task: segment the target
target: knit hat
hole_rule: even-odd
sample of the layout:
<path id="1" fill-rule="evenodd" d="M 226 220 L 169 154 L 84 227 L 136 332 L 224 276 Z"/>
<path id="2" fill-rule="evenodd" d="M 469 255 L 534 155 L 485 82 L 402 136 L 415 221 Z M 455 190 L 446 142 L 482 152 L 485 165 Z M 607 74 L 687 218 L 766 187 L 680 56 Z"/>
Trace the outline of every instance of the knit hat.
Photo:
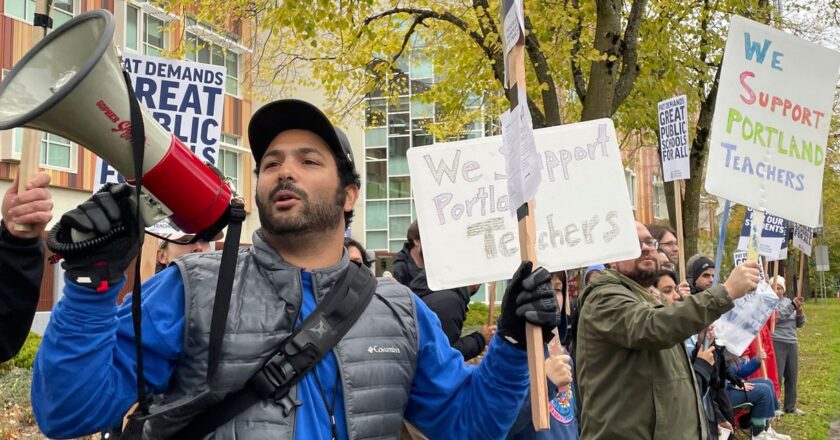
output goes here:
<path id="1" fill-rule="evenodd" d="M 786 290 L 785 278 L 781 275 L 777 275 L 773 280 L 772 278 L 770 284 L 772 287 L 774 282 L 781 286 L 782 290 Z"/>
<path id="2" fill-rule="evenodd" d="M 602 272 L 606 270 L 605 265 L 601 264 L 598 264 L 590 266 L 585 270 L 584 276 L 584 280 L 588 280 L 589 274 L 593 272 Z"/>
<path id="3" fill-rule="evenodd" d="M 696 293 L 695 282 L 705 270 L 716 267 L 714 261 L 705 256 L 699 255 L 691 259 L 688 264 L 687 277 L 692 293 Z"/>

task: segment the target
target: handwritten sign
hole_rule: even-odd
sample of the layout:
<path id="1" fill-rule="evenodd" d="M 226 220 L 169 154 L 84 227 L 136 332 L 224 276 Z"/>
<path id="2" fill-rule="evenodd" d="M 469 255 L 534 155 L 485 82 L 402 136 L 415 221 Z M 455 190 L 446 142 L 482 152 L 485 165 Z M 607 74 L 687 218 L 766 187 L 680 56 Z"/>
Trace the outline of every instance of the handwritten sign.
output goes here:
<path id="1" fill-rule="evenodd" d="M 760 236 L 759 254 L 766 257 L 770 261 L 780 260 L 787 258 L 787 234 L 788 222 L 780 217 L 769 214 L 765 214 L 764 218 L 763 229 Z M 748 248 L 748 243 L 750 232 L 750 228 L 754 218 L 755 211 L 748 207 L 738 242 L 738 249 L 745 250 Z"/>
<path id="2" fill-rule="evenodd" d="M 658 103 L 660 151 L 663 170 L 663 181 L 668 182 L 679 179 L 690 179 L 689 148 L 687 109 L 687 99 L 684 94 Z"/>
<path id="3" fill-rule="evenodd" d="M 123 67 L 131 76 L 136 96 L 141 106 L 145 107 L 163 128 L 179 137 L 201 160 L 216 165 L 218 157 L 218 148 L 221 135 L 221 124 L 224 98 L 225 68 L 221 66 L 124 53 L 123 58 Z M 94 182 L 94 192 L 98 191 L 105 183 L 121 183 L 125 181 L 118 171 L 100 158 L 97 158 Z"/>
<path id="4" fill-rule="evenodd" d="M 799 224 L 794 224 L 793 235 L 793 247 L 797 248 L 807 255 L 810 256 L 812 252 L 812 248 L 811 243 L 813 235 L 813 229 Z"/>
<path id="5" fill-rule="evenodd" d="M 407 154 L 430 287 L 434 290 L 475 284 L 510 278 L 520 262 L 517 222 L 509 211 L 515 208 L 508 197 L 502 138 L 495 136 L 410 149 Z M 542 174 L 542 182 L 536 195 L 537 261 L 552 272 L 600 263 L 636 258 L 641 253 L 614 127 L 610 119 L 602 119 L 583 123 L 533 130 Z"/>
<path id="6" fill-rule="evenodd" d="M 770 211 L 783 218 L 812 227 L 817 225 L 827 141 L 840 60 L 840 53 L 834 51 L 738 16 L 733 16 L 726 45 L 712 128 L 705 186 L 709 193 L 758 209 Z"/>

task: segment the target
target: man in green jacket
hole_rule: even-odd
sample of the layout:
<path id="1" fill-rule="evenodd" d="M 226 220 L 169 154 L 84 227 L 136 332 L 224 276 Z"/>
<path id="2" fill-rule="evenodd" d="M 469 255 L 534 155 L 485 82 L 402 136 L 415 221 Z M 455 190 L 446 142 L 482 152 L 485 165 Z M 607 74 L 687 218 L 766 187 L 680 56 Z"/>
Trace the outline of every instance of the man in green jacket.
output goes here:
<path id="1" fill-rule="evenodd" d="M 581 421 L 581 439 L 615 440 L 619 439 L 706 440 L 706 429 L 694 376 L 683 341 L 733 307 L 733 301 L 756 288 L 759 276 L 757 263 L 749 261 L 737 267 L 724 284 L 687 298 L 681 302 L 666 306 L 656 301 L 647 290 L 655 282 L 657 271 L 657 244 L 643 224 L 636 223 L 642 253 L 638 259 L 618 262 L 588 285 L 582 296 L 577 339 L 577 384 L 582 402 Z"/>

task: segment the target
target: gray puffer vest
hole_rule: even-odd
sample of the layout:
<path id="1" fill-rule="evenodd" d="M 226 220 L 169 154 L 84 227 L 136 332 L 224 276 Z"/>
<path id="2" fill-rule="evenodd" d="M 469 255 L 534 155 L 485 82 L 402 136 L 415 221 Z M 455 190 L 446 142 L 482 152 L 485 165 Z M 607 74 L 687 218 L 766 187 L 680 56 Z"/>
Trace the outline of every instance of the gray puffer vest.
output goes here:
<path id="1" fill-rule="evenodd" d="M 243 388 L 247 380 L 266 362 L 281 343 L 292 332 L 301 307 L 301 269 L 288 264 L 264 241 L 261 231 L 256 231 L 251 248 L 240 248 L 224 339 L 217 371 L 210 386 L 211 392 L 175 412 L 151 419 L 144 425 L 144 438 L 157 439 L 170 437 L 204 409 L 221 400 L 228 393 Z M 416 367 L 418 336 L 414 299 L 408 289 L 392 280 L 380 279 L 377 290 L 366 310 L 333 351 L 337 358 L 341 375 L 349 439 L 398 438 Z M 170 382 L 169 390 L 162 403 L 172 402 L 199 389 L 206 379 L 210 325 L 221 252 L 188 255 L 177 262 L 185 285 L 185 312 L 183 353 Z M 261 401 L 217 429 L 211 439 L 294 439 L 296 411 L 286 418 L 281 407 L 270 401 Z M 335 266 L 313 272 L 313 288 L 319 303 L 332 288 L 349 261 L 346 254 Z M 294 397 L 299 393 L 295 386 L 291 392 Z"/>

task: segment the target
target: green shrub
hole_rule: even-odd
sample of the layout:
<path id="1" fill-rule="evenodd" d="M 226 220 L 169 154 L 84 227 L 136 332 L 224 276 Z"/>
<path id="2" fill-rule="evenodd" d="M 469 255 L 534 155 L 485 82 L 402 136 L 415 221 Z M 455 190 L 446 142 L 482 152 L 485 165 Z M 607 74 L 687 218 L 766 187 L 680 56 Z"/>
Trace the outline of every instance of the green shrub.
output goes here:
<path id="1" fill-rule="evenodd" d="M 488 305 L 483 303 L 473 302 L 469 304 L 469 306 L 466 319 L 463 327 L 479 327 L 482 325 L 487 324 L 488 316 Z M 500 312 L 500 307 L 498 304 L 494 309 L 494 323 Z"/>
<path id="2" fill-rule="evenodd" d="M 37 334 L 30 332 L 23 346 L 18 354 L 12 359 L 7 362 L 0 365 L 0 376 L 2 376 L 6 373 L 13 367 L 31 370 L 33 366 L 34 359 L 42 338 Z"/>

